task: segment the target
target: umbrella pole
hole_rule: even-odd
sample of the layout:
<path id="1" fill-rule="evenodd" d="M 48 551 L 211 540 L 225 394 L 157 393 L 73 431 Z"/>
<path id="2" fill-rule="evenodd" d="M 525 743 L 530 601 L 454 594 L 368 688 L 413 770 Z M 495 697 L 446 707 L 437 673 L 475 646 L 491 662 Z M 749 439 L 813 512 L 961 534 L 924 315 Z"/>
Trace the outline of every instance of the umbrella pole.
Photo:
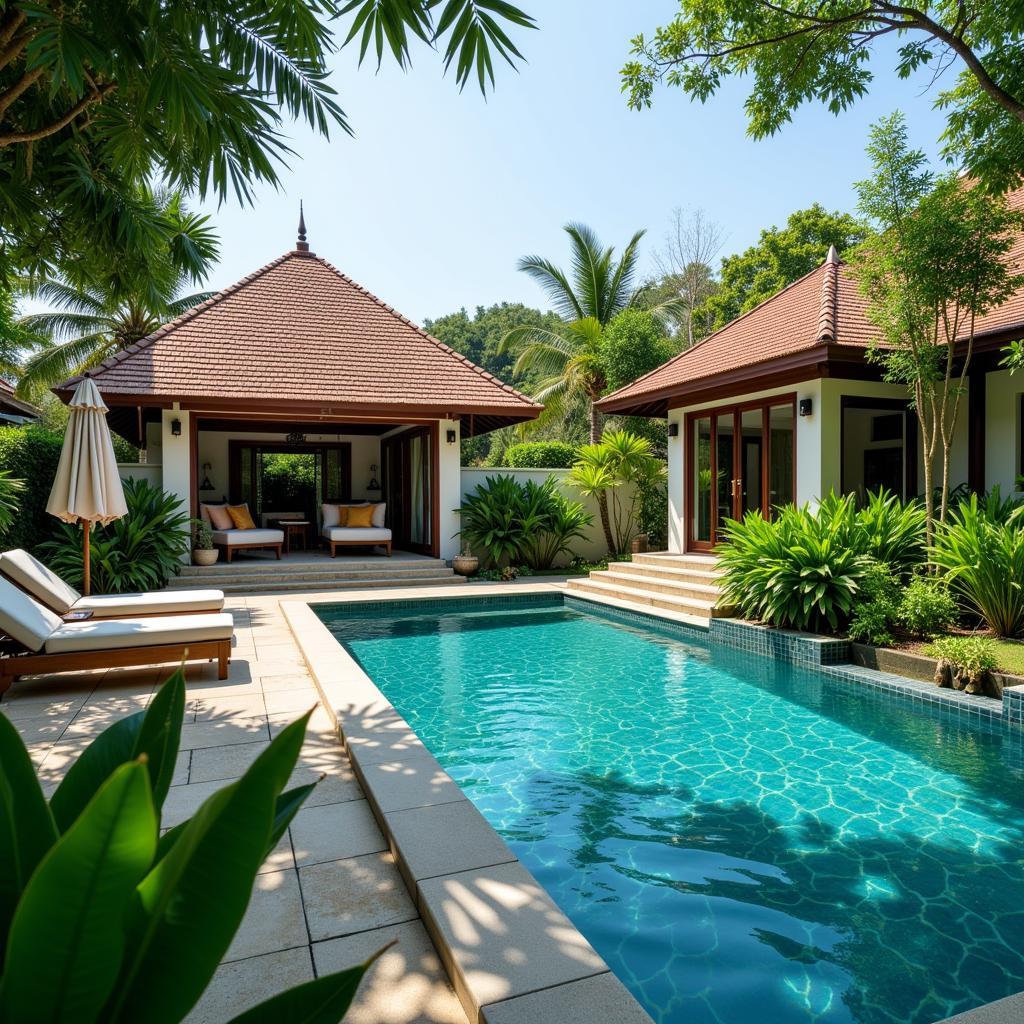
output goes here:
<path id="1" fill-rule="evenodd" d="M 84 555 L 83 588 L 83 596 L 89 596 L 91 588 L 90 543 L 90 522 L 83 519 Z"/>

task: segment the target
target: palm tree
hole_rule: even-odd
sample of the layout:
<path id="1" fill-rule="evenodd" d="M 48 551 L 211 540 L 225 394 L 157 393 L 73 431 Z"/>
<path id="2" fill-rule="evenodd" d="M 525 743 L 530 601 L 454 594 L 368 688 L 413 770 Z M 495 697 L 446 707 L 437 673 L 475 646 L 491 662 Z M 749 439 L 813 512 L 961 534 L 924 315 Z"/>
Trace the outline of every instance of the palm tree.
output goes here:
<path id="1" fill-rule="evenodd" d="M 639 257 L 638 246 L 646 231 L 636 231 L 616 260 L 614 247 L 603 248 L 592 228 L 575 222 L 564 226 L 571 243 L 571 273 L 567 273 L 548 259 L 536 255 L 523 257 L 517 267 L 541 285 L 564 324 L 553 330 L 527 326 L 513 328 L 502 340 L 499 351 L 518 351 L 514 374 L 537 373 L 541 378 L 532 398 L 545 404 L 544 419 L 564 416 L 569 409 L 582 403 L 587 407 L 590 444 L 598 444 L 602 433 L 602 416 L 595 403 L 608 387 L 602 356 L 604 331 L 617 313 L 638 303 L 643 291 L 634 285 Z M 597 494 L 602 525 L 610 551 L 614 546 L 606 493 Z M 657 316 L 667 316 L 677 312 L 678 300 L 672 300 L 649 310 Z"/>
<path id="2" fill-rule="evenodd" d="M 200 281 L 218 257 L 218 245 L 206 218 L 187 213 L 179 193 L 164 191 L 150 197 L 167 229 L 152 238 L 144 250 L 133 250 L 132 255 L 111 266 L 86 269 L 73 280 L 51 277 L 17 279 L 16 288 L 20 295 L 57 308 L 20 317 L 15 323 L 22 335 L 38 340 L 37 350 L 23 362 L 17 384 L 18 393 L 29 400 L 62 381 L 97 364 L 123 348 L 141 339 L 213 294 L 207 291 L 182 295 L 189 280 Z M 181 270 L 180 252 L 187 250 L 191 274 Z"/>

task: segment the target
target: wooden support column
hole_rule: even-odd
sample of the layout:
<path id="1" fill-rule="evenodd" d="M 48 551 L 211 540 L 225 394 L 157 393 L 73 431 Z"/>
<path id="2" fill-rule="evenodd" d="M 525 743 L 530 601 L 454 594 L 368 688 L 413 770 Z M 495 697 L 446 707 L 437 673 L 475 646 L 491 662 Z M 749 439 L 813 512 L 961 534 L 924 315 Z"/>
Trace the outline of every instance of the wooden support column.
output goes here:
<path id="1" fill-rule="evenodd" d="M 984 364 L 972 366 L 968 373 L 968 485 L 970 490 L 978 494 L 982 494 L 986 491 L 985 470 L 985 431 L 986 409 L 986 370 Z"/>

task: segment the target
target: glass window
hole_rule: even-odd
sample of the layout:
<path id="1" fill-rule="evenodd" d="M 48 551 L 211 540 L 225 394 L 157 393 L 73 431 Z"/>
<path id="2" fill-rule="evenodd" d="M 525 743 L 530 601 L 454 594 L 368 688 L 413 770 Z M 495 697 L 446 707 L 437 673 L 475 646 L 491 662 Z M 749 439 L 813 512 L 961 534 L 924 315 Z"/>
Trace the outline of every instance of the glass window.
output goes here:
<path id="1" fill-rule="evenodd" d="M 732 496 L 735 442 L 734 433 L 734 414 L 730 412 L 716 416 L 716 452 L 717 516 L 716 531 L 719 539 L 724 529 L 725 520 L 733 517 L 734 513 Z"/>
<path id="2" fill-rule="evenodd" d="M 741 476 L 742 514 L 750 511 L 761 510 L 763 506 L 763 484 L 762 475 L 764 407 L 744 411 L 741 415 Z"/>
<path id="3" fill-rule="evenodd" d="M 692 532 L 692 539 L 699 542 L 711 542 L 712 474 L 711 417 L 702 417 L 693 422 L 693 450 L 691 464 L 694 468 L 694 500 Z"/>
<path id="4" fill-rule="evenodd" d="M 769 509 L 795 502 L 794 472 L 794 410 L 791 402 L 783 405 L 772 406 L 769 411 Z"/>

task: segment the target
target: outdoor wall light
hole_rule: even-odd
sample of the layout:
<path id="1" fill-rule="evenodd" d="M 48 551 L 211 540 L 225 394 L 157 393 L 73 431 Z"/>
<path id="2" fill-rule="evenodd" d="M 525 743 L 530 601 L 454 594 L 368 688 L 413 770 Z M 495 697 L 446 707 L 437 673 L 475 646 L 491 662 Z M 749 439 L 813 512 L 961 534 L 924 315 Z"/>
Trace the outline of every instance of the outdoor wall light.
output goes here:
<path id="1" fill-rule="evenodd" d="M 806 417 L 812 415 L 813 409 L 813 404 L 812 399 L 806 398 L 799 401 L 798 411 L 800 417 Z"/>
<path id="2" fill-rule="evenodd" d="M 447 444 L 455 444 L 457 435 L 455 429 L 448 429 L 446 433 Z"/>
<path id="3" fill-rule="evenodd" d="M 181 420 L 175 418 L 171 423 L 171 430 L 172 436 L 178 437 L 181 436 L 182 430 Z"/>
<path id="4" fill-rule="evenodd" d="M 377 472 L 378 468 L 377 464 L 371 464 L 370 468 L 371 476 L 367 489 L 372 491 L 381 490 L 381 486 L 377 478 Z"/>
<path id="5" fill-rule="evenodd" d="M 677 437 L 679 434 L 679 424 L 675 422 L 670 422 L 668 425 L 668 437 Z"/>

